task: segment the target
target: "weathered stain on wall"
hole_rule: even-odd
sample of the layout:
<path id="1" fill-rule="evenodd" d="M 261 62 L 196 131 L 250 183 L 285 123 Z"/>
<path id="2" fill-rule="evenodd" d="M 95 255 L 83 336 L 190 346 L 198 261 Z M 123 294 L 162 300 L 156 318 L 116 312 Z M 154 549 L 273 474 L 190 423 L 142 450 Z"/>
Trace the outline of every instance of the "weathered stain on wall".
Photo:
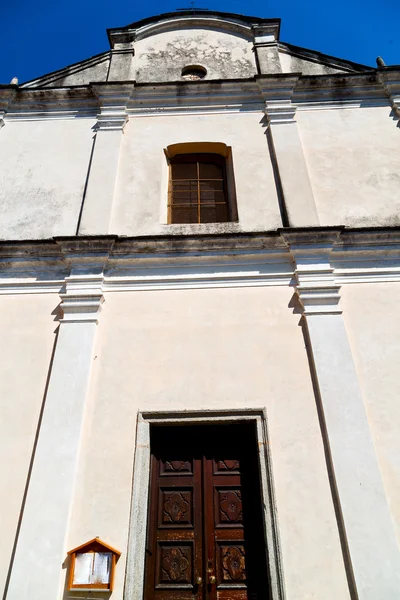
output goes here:
<path id="1" fill-rule="evenodd" d="M 75 235 L 93 140 L 93 131 L 94 119 L 82 119 L 68 121 L 56 120 L 8 123 L 3 129 L 0 141 L 0 160 L 2 167 L 0 174 L 0 239 L 37 239 L 51 237 L 57 235 Z"/>
<path id="2" fill-rule="evenodd" d="M 133 79 L 139 82 L 156 82 L 180 80 L 183 67 L 190 65 L 201 65 L 207 69 L 206 79 L 233 78 L 245 78 L 254 76 L 257 72 L 254 55 L 252 49 L 252 42 L 237 34 L 228 35 L 224 32 L 195 29 L 188 29 L 177 32 L 165 32 L 140 41 L 135 44 L 134 74 Z"/>
<path id="3" fill-rule="evenodd" d="M 20 87 L 58 87 L 67 86 L 86 85 L 91 82 L 106 81 L 110 63 L 110 53 L 106 52 L 98 57 L 81 62 L 67 67 L 26 83 Z"/>

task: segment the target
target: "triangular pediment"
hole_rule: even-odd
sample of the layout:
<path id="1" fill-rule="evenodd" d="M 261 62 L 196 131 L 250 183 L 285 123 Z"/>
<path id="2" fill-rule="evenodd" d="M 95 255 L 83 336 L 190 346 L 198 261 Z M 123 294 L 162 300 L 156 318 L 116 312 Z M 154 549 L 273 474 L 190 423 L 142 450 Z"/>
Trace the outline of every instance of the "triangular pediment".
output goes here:
<path id="1" fill-rule="evenodd" d="M 208 79 L 250 79 L 258 73 L 254 55 L 255 45 L 261 46 L 273 44 L 280 54 L 276 64 L 271 60 L 271 74 L 278 72 L 287 73 L 300 73 L 304 75 L 331 75 L 345 73 L 360 73 L 371 70 L 370 67 L 279 41 L 280 19 L 267 19 L 213 11 L 193 11 L 187 10 L 153 16 L 122 27 L 107 30 L 112 50 L 100 54 L 22 84 L 21 88 L 53 88 L 88 85 L 93 82 L 105 82 L 109 80 L 121 80 L 120 74 L 110 76 L 111 54 L 130 51 L 134 61 L 121 79 L 143 82 L 177 81 L 181 79 L 181 69 L 187 64 L 205 64 L 208 71 Z M 269 74 L 268 60 L 262 73 Z"/>
<path id="2" fill-rule="evenodd" d="M 34 87 L 63 87 L 81 85 L 86 85 L 92 82 L 99 82 L 106 81 L 110 63 L 110 51 L 108 51 L 63 68 L 22 84 L 21 87 L 25 88 Z"/>
<path id="3" fill-rule="evenodd" d="M 304 75 L 325 75 L 341 73 L 356 73 L 371 70 L 371 67 L 338 58 L 316 51 L 300 47 L 279 41 L 278 45 L 282 70 L 284 72 L 302 73 Z"/>

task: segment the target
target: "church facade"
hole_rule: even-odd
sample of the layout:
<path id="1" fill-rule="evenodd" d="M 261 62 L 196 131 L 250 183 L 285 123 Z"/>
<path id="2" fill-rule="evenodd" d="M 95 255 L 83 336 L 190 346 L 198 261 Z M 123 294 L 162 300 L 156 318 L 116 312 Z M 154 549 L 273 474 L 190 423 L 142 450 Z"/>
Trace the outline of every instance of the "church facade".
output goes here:
<path id="1" fill-rule="evenodd" d="M 111 50 L 24 84 L 0 85 L 0 367 L 2 507 L 3 521 L 0 561 L 0 587 L 4 600 L 57 600 L 97 598 L 120 600 L 392 600 L 400 597 L 400 424 L 398 363 L 400 332 L 400 171 L 399 167 L 400 67 L 380 65 L 374 69 L 279 41 L 280 21 L 214 12 L 183 11 L 161 15 L 108 31 Z"/>

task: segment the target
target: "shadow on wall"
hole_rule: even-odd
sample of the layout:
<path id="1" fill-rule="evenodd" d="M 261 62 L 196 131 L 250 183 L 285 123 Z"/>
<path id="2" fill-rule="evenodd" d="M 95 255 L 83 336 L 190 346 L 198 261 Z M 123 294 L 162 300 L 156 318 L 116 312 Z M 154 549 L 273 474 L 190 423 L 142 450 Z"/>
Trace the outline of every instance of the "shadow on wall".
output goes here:
<path id="1" fill-rule="evenodd" d="M 44 390 L 42 404 L 40 410 L 37 429 L 33 445 L 31 458 L 28 470 L 26 483 L 23 495 L 17 527 L 9 565 L 8 573 L 5 582 L 3 600 L 7 600 L 8 591 L 10 582 L 11 575 L 14 563 L 17 546 L 23 518 L 26 501 L 29 488 L 32 471 L 36 452 L 42 420 L 45 406 L 48 388 L 50 380 L 57 343 L 59 328 L 59 323 L 55 331 L 54 330 L 55 335 L 52 352 L 50 360 L 48 372 Z M 61 311 L 60 304 L 51 313 L 54 317 L 53 321 L 58 321 Z"/>

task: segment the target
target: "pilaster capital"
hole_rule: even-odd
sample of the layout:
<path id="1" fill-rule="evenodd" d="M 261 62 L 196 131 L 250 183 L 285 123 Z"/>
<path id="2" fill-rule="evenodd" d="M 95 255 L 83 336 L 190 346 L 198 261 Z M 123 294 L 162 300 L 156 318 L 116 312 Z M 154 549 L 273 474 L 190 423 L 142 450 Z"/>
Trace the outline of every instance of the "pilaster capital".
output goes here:
<path id="1" fill-rule="evenodd" d="M 62 300 L 61 307 L 63 311 L 63 317 L 59 321 L 63 323 L 92 322 L 97 323 L 102 304 L 104 300 L 103 293 L 103 272 L 115 239 L 112 235 L 104 238 L 57 238 L 56 241 L 60 248 L 64 261 L 70 269 L 70 273 L 65 279 L 65 291 L 60 296 Z"/>
<path id="2" fill-rule="evenodd" d="M 131 55 L 133 56 L 135 52 L 134 51 L 133 41 L 128 41 L 130 42 L 123 42 L 115 43 L 111 51 L 111 55 Z"/>
<path id="3" fill-rule="evenodd" d="M 16 94 L 18 87 L 19 86 L 11 84 L 6 86 L 0 86 L 0 130 L 4 125 L 4 118 L 6 113 Z"/>
<path id="4" fill-rule="evenodd" d="M 89 272 L 102 271 L 107 261 L 112 250 L 117 237 L 112 235 L 99 237 L 91 236 L 67 237 L 55 237 L 54 240 L 60 249 L 64 264 L 71 270 L 77 270 Z"/>
<path id="5" fill-rule="evenodd" d="M 101 306 L 104 300 L 103 293 L 103 272 L 93 273 L 82 272 L 78 269 L 73 269 L 68 277 L 65 278 L 65 293 L 59 294 L 62 300 L 61 305 L 63 312 L 63 316 L 60 320 L 61 323 L 93 322 L 97 324 Z"/>
<path id="6" fill-rule="evenodd" d="M 342 311 L 339 306 L 341 286 L 336 283 L 334 277 L 334 270 L 331 264 L 331 254 L 334 244 L 340 235 L 342 228 L 335 228 L 324 230 L 315 230 L 311 228 L 302 230 L 281 230 L 281 236 L 288 245 L 295 264 L 295 289 L 301 305 L 304 316 L 327 314 L 341 314 Z"/>
<path id="7" fill-rule="evenodd" d="M 378 71 L 378 78 L 382 84 L 389 99 L 391 103 L 393 109 L 398 118 L 400 115 L 400 69 L 397 67 L 380 67 Z"/>
<path id="8" fill-rule="evenodd" d="M 273 76 L 263 75 L 256 76 L 256 81 L 259 87 L 265 103 L 265 107 L 264 111 L 270 125 L 271 124 L 277 124 L 281 123 L 286 124 L 295 122 L 294 119 L 296 111 L 296 107 L 292 102 L 292 97 L 300 76 L 300 72 L 295 74 L 274 74 Z"/>
<path id="9" fill-rule="evenodd" d="M 272 22 L 259 25 L 255 25 L 252 27 L 254 38 L 254 46 L 260 45 L 269 44 L 276 44 L 279 36 L 279 31 L 280 25 L 276 22 Z"/>
<path id="10" fill-rule="evenodd" d="M 291 100 L 270 100 L 265 102 L 265 107 L 264 112 L 267 117 L 269 124 L 287 124 L 295 122 L 296 107 L 292 104 Z"/>
<path id="11" fill-rule="evenodd" d="M 100 112 L 97 117 L 96 131 L 120 131 L 122 132 L 128 119 L 126 107 L 134 88 L 134 82 L 127 84 L 122 84 L 116 82 L 116 84 L 110 83 L 100 84 L 92 84 L 92 88 L 98 99 L 100 108 Z M 130 48 L 129 52 L 133 52 Z"/>

